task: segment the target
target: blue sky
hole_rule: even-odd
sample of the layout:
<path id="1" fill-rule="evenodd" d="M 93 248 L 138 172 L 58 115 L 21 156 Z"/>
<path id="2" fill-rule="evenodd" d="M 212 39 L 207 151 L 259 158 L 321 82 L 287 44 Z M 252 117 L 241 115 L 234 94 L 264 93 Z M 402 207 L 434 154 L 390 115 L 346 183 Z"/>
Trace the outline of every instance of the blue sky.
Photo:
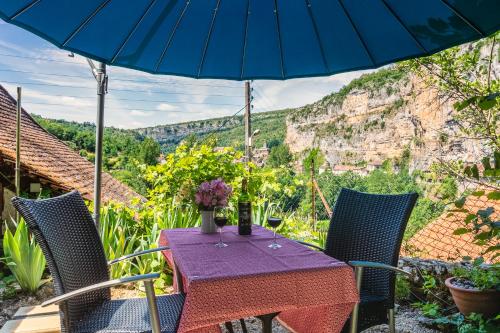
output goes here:
<path id="1" fill-rule="evenodd" d="M 27 111 L 51 118 L 94 122 L 96 111 L 96 84 L 85 58 L 77 55 L 73 58 L 68 56 L 68 52 L 58 49 L 42 39 L 17 27 L 0 21 L 0 82 L 14 97 L 17 85 L 23 87 L 23 106 Z M 199 80 L 170 76 L 153 75 L 133 70 L 116 67 L 108 67 L 109 81 L 109 91 L 106 102 L 105 125 L 123 128 L 136 128 L 232 115 L 244 105 L 244 92 L 243 83 L 223 80 Z M 261 112 L 300 106 L 316 101 L 325 95 L 340 88 L 353 79 L 361 75 L 364 71 L 359 71 L 321 78 L 299 79 L 284 81 L 275 81 L 263 80 L 254 82 L 254 112 Z"/>

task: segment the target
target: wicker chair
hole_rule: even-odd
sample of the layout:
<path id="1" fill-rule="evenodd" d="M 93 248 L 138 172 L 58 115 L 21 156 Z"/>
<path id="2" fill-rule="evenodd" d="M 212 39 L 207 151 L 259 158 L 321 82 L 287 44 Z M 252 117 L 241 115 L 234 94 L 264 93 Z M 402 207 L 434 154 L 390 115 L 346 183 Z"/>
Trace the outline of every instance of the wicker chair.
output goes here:
<path id="1" fill-rule="evenodd" d="M 342 189 L 336 203 L 328 232 L 325 249 L 303 242 L 299 242 L 305 245 L 312 246 L 337 259 L 347 262 L 354 267 L 357 285 L 361 300 L 360 304 L 355 306 L 349 323 L 344 326 L 343 332 L 359 332 L 372 326 L 382 324 L 389 324 L 390 332 L 395 332 L 394 310 L 395 284 L 395 273 L 408 273 L 397 268 L 399 253 L 405 228 L 418 196 L 416 193 L 396 195 L 383 195 L 363 193 L 347 189 Z"/>
<path id="2" fill-rule="evenodd" d="M 171 333 L 176 332 L 185 296 L 181 294 L 155 297 L 153 280 L 159 277 L 159 274 L 147 274 L 113 280 L 109 280 L 108 266 L 143 254 L 166 249 L 166 246 L 133 254 L 107 262 L 102 244 L 92 218 L 79 192 L 74 191 L 55 198 L 40 200 L 30 200 L 17 197 L 12 200 L 13 204 L 26 221 L 30 230 L 41 247 L 46 258 L 54 283 L 56 297 L 43 303 L 42 307 L 52 304 L 59 304 L 61 323 L 61 332 L 126 332 L 131 333 L 136 332 Z M 122 300 L 110 300 L 110 287 L 143 280 L 147 297 Z"/>

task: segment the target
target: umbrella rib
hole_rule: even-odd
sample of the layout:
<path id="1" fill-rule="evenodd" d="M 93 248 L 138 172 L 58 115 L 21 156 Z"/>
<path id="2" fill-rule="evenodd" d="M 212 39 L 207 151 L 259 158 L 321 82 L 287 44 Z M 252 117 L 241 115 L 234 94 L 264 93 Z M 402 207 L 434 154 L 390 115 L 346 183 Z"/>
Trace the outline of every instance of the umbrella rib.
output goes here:
<path id="1" fill-rule="evenodd" d="M 486 35 L 481 29 L 468 19 L 458 12 L 458 10 L 453 7 L 453 6 L 449 4 L 447 0 L 441 0 L 441 2 L 457 16 L 474 30 L 483 38 L 487 36 Z"/>
<path id="2" fill-rule="evenodd" d="M 313 26 L 314 32 L 316 36 L 320 50 L 320 51 L 324 65 L 327 70 L 327 72 L 331 72 L 328 64 L 326 58 L 322 42 L 319 33 L 315 18 L 314 17 L 313 13 L 312 13 L 310 0 L 305 0 L 308 12 L 309 15 Z"/>
<path id="3" fill-rule="evenodd" d="M 26 11 L 28 10 L 41 1 L 42 0 L 35 0 L 33 1 L 27 5 L 26 5 L 20 9 L 13 15 L 8 19 L 10 21 L 15 20 L 18 16 L 22 14 Z"/>
<path id="4" fill-rule="evenodd" d="M 218 0 L 214 12 L 211 23 L 206 40 L 198 70 L 197 78 L 198 77 L 199 79 L 203 65 L 210 40 L 212 34 L 213 28 L 216 18 L 221 0 Z"/>
<path id="5" fill-rule="evenodd" d="M 247 35 L 248 33 L 248 24 L 250 12 L 249 11 L 250 4 L 250 0 L 247 0 L 246 16 L 245 27 L 244 37 L 243 44 L 243 50 L 241 66 L 240 79 L 243 79 L 245 62 L 246 56 Z"/>
<path id="6" fill-rule="evenodd" d="M 277 0 L 274 0 L 275 10 L 276 25 L 278 37 L 278 43 L 280 55 L 281 69 L 281 74 L 283 79 L 285 78 L 284 62 L 282 47 L 281 34 L 279 22 L 279 18 L 278 9 Z"/>
<path id="7" fill-rule="evenodd" d="M 351 25 L 363 47 L 364 47 L 365 51 L 369 58 L 373 66 L 375 66 L 376 65 L 374 59 L 365 42 L 357 28 L 354 23 L 350 15 L 346 9 L 342 1 L 343 0 L 338 0 L 338 2 L 342 8 Z"/>
<path id="8" fill-rule="evenodd" d="M 157 1 L 158 0 L 152 0 L 151 2 L 145 11 L 141 16 L 122 43 L 121 44 L 116 52 L 111 59 L 110 64 L 113 64 L 117 57 L 121 52 L 130 39 L 137 29 L 140 24 L 143 20 L 145 16 L 146 16 Z"/>
<path id="9" fill-rule="evenodd" d="M 85 20 L 85 21 L 78 26 L 64 41 L 61 45 L 64 47 L 67 43 L 87 25 L 93 17 L 108 4 L 111 0 L 106 0 L 99 5 Z"/>
<path id="10" fill-rule="evenodd" d="M 406 25 L 395 12 L 391 6 L 385 1 L 387 0 L 381 0 L 381 1 L 384 5 L 396 19 L 399 23 L 406 31 L 421 50 L 422 51 L 426 54 L 428 54 L 429 53 L 416 37 L 410 30 Z"/>
<path id="11" fill-rule="evenodd" d="M 190 4 L 191 0 L 187 0 L 185 6 L 180 15 L 169 37 L 160 57 L 155 66 L 154 72 L 158 72 L 158 69 L 163 60 L 164 57 L 172 41 L 178 27 L 187 9 Z"/>

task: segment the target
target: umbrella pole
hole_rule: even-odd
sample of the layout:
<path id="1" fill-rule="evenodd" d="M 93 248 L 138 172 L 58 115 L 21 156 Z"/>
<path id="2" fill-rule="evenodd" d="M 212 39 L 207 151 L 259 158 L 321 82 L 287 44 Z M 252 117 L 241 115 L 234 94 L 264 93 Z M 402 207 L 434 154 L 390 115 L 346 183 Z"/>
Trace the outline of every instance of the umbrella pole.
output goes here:
<path id="1" fill-rule="evenodd" d="M 105 97 L 107 90 L 108 77 L 106 73 L 106 63 L 99 63 L 97 68 L 90 59 L 87 59 L 97 83 L 97 108 L 96 129 L 95 152 L 95 162 L 94 185 L 94 221 L 97 228 L 99 228 L 100 220 L 101 194 L 102 163 L 103 147 L 104 116 Z"/>

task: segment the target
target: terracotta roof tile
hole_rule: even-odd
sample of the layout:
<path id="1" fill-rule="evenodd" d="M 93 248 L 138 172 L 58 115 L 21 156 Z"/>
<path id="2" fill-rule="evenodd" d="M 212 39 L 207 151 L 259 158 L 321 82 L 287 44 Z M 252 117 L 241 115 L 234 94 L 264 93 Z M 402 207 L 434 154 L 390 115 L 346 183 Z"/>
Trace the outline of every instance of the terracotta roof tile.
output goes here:
<path id="1" fill-rule="evenodd" d="M 46 179 L 62 189 L 68 191 L 76 189 L 86 198 L 91 200 L 93 196 L 93 185 L 94 165 L 74 151 L 64 143 L 46 131 L 34 121 L 32 117 L 23 109 L 21 125 L 21 165 L 23 169 Z M 16 102 L 0 84 L 0 155 L 9 160 L 15 160 L 16 108 Z M 103 201 L 117 201 L 127 203 L 134 197 L 143 198 L 125 185 L 106 173 L 102 174 L 102 195 Z"/>
<path id="2" fill-rule="evenodd" d="M 473 236 L 469 234 L 461 235 L 453 235 L 454 230 L 463 226 L 466 213 L 452 212 L 446 211 L 434 221 L 430 223 L 411 238 L 403 247 L 402 255 L 415 256 L 423 258 L 453 261 L 458 260 L 465 256 L 469 256 L 473 258 L 480 256 L 486 247 L 479 246 L 473 243 Z M 495 211 L 491 217 L 497 220 L 500 216 L 500 201 L 488 199 L 486 194 L 480 197 L 470 195 L 466 201 L 464 207 L 472 212 L 489 207 L 493 207 Z M 491 256 L 485 256 L 485 260 L 490 260 Z"/>

